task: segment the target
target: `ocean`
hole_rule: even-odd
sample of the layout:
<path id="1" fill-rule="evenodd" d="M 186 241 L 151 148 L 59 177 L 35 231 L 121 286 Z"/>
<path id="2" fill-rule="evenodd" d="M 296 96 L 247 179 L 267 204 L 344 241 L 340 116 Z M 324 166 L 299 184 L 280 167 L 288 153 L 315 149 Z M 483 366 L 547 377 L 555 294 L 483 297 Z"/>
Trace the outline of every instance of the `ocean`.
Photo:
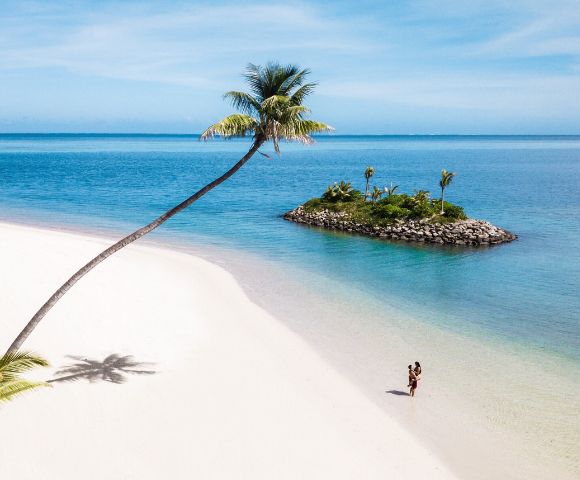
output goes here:
<path id="1" fill-rule="evenodd" d="M 573 476 L 580 471 L 576 448 L 579 440 L 580 292 L 580 136 L 351 136 L 331 135 L 318 137 L 314 145 L 282 144 L 282 156 L 276 156 L 269 145 L 262 149 L 270 158 L 257 154 L 239 173 L 153 233 L 150 239 L 199 253 L 231 270 L 254 301 L 281 318 L 386 408 L 398 408 L 403 423 L 410 418 L 398 395 L 386 395 L 381 380 L 400 362 L 404 378 L 407 363 L 420 357 L 427 373 L 431 368 L 433 406 L 424 409 L 438 417 L 444 403 L 457 402 L 458 419 L 483 415 L 483 434 L 509 445 L 517 442 L 521 457 Z M 249 140 L 199 142 L 195 135 L 4 134 L 0 136 L 0 220 L 120 236 L 156 217 L 226 170 L 248 149 Z M 456 248 L 383 241 L 302 226 L 283 220 L 280 215 L 322 192 L 334 181 L 347 180 L 363 191 L 365 167 L 376 169 L 370 185 L 398 185 L 401 193 L 428 189 L 436 198 L 441 168 L 457 173 L 445 199 L 462 206 L 470 217 L 487 220 L 519 235 L 517 242 L 488 248 Z M 425 428 L 433 437 L 450 418 L 431 419 L 423 413 L 415 420 L 417 432 Z M 452 456 L 453 442 L 450 438 L 441 445 L 442 456 Z M 484 459 L 493 459 L 494 452 L 482 453 Z"/>

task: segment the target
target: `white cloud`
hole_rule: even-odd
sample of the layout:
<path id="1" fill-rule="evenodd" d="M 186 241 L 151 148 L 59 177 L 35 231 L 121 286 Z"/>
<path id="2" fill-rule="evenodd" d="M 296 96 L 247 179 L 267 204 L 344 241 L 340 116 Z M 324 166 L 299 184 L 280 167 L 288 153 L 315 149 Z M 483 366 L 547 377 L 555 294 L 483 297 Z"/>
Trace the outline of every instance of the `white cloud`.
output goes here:
<path id="1" fill-rule="evenodd" d="M 252 6 L 219 6 L 206 9 L 187 8 L 169 13 L 151 13 L 132 16 L 126 12 L 87 15 L 77 18 L 75 22 L 64 22 L 62 29 L 44 25 L 41 17 L 31 26 L 25 18 L 23 24 L 9 25 L 3 29 L 4 42 L 0 54 L 5 60 L 3 68 L 33 68 L 60 67 L 76 72 L 130 80 L 152 81 L 197 87 L 201 86 L 221 88 L 213 64 L 214 58 L 237 57 L 247 59 L 269 55 L 274 49 L 279 56 L 290 57 L 297 54 L 353 54 L 369 50 L 368 45 L 358 40 L 351 34 L 352 24 L 326 18 L 312 8 L 277 5 L 256 5 Z M 235 61 L 231 64 L 238 71 L 240 66 Z M 30 41 L 31 29 L 36 32 Z"/>
<path id="2" fill-rule="evenodd" d="M 377 0 L 377 8 L 356 7 L 351 3 L 340 12 L 331 5 L 316 7 L 314 3 L 253 4 L 185 2 L 169 9 L 166 2 L 101 2 L 77 3 L 17 2 L 15 8 L 4 8 L 0 21 L 0 76 L 8 80 L 0 94 L 0 104 L 5 117 L 23 114 L 37 116 L 47 104 L 43 119 L 86 114 L 86 118 L 124 118 L 129 114 L 140 117 L 174 119 L 192 110 L 203 125 L 214 119 L 208 112 L 227 108 L 219 94 L 242 83 L 238 72 L 248 60 L 259 63 L 275 58 L 315 68 L 313 78 L 321 81 L 314 102 L 324 109 L 330 123 L 351 113 L 342 111 L 336 99 L 343 98 L 364 104 L 366 111 L 347 121 L 364 122 L 365 115 L 380 117 L 389 105 L 400 107 L 407 115 L 420 117 L 425 109 L 455 110 L 468 119 L 473 110 L 490 119 L 502 119 L 504 115 L 540 118 L 556 111 L 560 117 L 574 119 L 580 106 L 580 11 L 577 0 L 512 0 L 426 0 L 393 4 Z M 39 90 L 32 76 L 53 80 L 52 85 Z M 82 80 L 87 80 L 93 97 L 87 99 Z M 191 87 L 186 96 L 177 86 Z M 102 78 L 122 81 L 102 82 Z M 57 83 L 62 79 L 66 88 Z"/>
<path id="3" fill-rule="evenodd" d="M 580 92 L 580 78 L 565 76 L 544 76 L 531 78 L 523 75 L 476 75 L 466 76 L 441 75 L 425 77 L 403 78 L 381 81 L 327 82 L 319 88 L 319 94 L 335 97 L 358 99 L 382 106 L 394 105 L 401 106 L 435 108 L 486 112 L 514 112 L 520 115 L 532 114 L 536 115 L 549 116 L 551 112 L 559 112 L 580 108 L 580 95 L 571 96 L 569 92 Z"/>

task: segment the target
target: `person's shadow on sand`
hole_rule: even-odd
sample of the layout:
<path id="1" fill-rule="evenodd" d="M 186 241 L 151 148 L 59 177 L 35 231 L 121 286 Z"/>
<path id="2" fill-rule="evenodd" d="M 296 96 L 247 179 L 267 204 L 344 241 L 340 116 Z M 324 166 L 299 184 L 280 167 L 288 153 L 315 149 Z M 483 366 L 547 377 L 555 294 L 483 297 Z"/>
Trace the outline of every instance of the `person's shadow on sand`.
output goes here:
<path id="1" fill-rule="evenodd" d="M 390 390 L 385 392 L 393 395 L 402 396 L 409 396 L 409 393 L 404 391 L 396 390 Z"/>
<path id="2" fill-rule="evenodd" d="M 155 370 L 143 370 L 138 367 L 150 366 L 154 364 L 145 362 L 136 362 L 131 355 L 124 356 L 117 354 L 111 354 L 101 361 L 75 356 L 67 356 L 77 362 L 65 366 L 55 373 L 55 378 L 48 380 L 48 383 L 63 382 L 70 382 L 85 379 L 92 383 L 99 381 L 104 381 L 119 384 L 127 382 L 127 374 L 150 375 L 157 373 Z"/>

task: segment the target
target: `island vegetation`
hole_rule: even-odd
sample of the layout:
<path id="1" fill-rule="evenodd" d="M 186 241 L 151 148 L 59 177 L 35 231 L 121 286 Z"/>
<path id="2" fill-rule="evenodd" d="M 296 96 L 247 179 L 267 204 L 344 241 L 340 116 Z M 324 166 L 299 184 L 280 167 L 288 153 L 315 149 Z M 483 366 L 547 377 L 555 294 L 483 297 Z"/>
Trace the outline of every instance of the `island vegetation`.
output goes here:
<path id="1" fill-rule="evenodd" d="M 368 186 L 369 172 L 375 173 L 373 167 L 368 167 L 365 171 L 366 185 L 365 194 L 354 188 L 350 182 L 343 181 L 330 185 L 320 197 L 311 199 L 303 205 L 303 209 L 307 212 L 319 211 L 324 210 L 342 213 L 352 221 L 377 225 L 391 224 L 398 220 L 415 220 L 426 219 L 433 223 L 450 223 L 467 218 L 463 208 L 446 201 L 431 198 L 430 192 L 425 190 L 417 190 L 413 194 L 397 193 L 398 185 L 385 186 L 381 188 L 375 185 L 371 191 Z M 443 170 L 440 184 L 443 192 L 455 174 Z"/>
<path id="2" fill-rule="evenodd" d="M 310 225 L 389 239 L 446 244 L 475 246 L 496 244 L 514 240 L 516 236 L 510 232 L 494 226 L 488 222 L 468 218 L 462 207 L 444 200 L 445 189 L 449 187 L 456 174 L 443 169 L 440 178 L 441 198 L 432 198 L 428 190 L 416 190 L 413 194 L 399 193 L 399 185 L 369 187 L 369 181 L 375 174 L 375 169 L 370 166 L 364 170 L 365 186 L 364 193 L 353 187 L 350 182 L 342 181 L 330 185 L 320 197 L 310 199 L 302 205 L 284 215 L 287 220 Z"/>

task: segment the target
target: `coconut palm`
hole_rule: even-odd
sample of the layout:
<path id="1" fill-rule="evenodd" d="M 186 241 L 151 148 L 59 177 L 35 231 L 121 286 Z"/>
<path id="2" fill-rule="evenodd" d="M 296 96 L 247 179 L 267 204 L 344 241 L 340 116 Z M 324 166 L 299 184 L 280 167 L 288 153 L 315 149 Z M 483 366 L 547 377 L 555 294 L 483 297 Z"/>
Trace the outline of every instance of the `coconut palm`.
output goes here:
<path id="1" fill-rule="evenodd" d="M 336 185 L 337 196 L 340 201 L 347 201 L 351 200 L 355 190 L 352 186 L 351 182 L 342 181 Z"/>
<path id="2" fill-rule="evenodd" d="M 373 189 L 373 191 L 371 193 L 371 198 L 373 202 L 376 202 L 384 192 L 384 191 L 379 188 L 378 186 L 374 186 Z"/>
<path id="3" fill-rule="evenodd" d="M 304 99 L 315 90 L 316 83 L 306 82 L 310 71 L 294 65 L 283 66 L 277 63 L 269 63 L 265 66 L 248 65 L 244 77 L 249 86 L 250 92 L 230 91 L 224 95 L 239 112 L 226 117 L 203 132 L 200 139 L 206 140 L 218 135 L 223 138 L 252 136 L 252 141 L 249 151 L 234 165 L 226 172 L 150 223 L 118 241 L 95 257 L 69 278 L 46 302 L 34 315 L 9 348 L 8 352 L 16 352 L 45 315 L 70 288 L 92 269 L 110 256 L 158 227 L 172 217 L 188 207 L 204 195 L 228 179 L 235 173 L 267 142 L 272 141 L 276 152 L 280 153 L 279 140 L 296 141 L 306 144 L 312 143 L 311 133 L 333 130 L 327 124 L 305 118 L 309 111 L 303 104 Z"/>
<path id="4" fill-rule="evenodd" d="M 364 174 L 366 180 L 365 193 L 365 201 L 369 196 L 369 182 L 371 178 L 374 174 L 374 169 L 372 166 L 368 166 L 365 171 Z"/>
<path id="5" fill-rule="evenodd" d="M 441 209 L 440 214 L 443 215 L 444 213 L 444 192 L 446 187 L 450 185 L 455 175 L 455 173 L 449 172 L 447 172 L 444 168 L 441 173 L 441 178 L 439 184 L 441 188 Z"/>
<path id="6" fill-rule="evenodd" d="M 6 401 L 10 400 L 15 396 L 29 390 L 42 386 L 48 386 L 47 382 L 33 382 L 21 378 L 20 375 L 38 366 L 48 366 L 48 363 L 43 359 L 33 354 L 26 352 L 12 352 L 0 357 L 0 401 Z"/>
<path id="7" fill-rule="evenodd" d="M 425 190 L 416 190 L 413 196 L 414 201 L 418 204 L 427 203 L 429 202 L 430 198 L 430 192 Z"/>
<path id="8" fill-rule="evenodd" d="M 321 198 L 328 201 L 336 201 L 338 185 L 336 183 L 332 185 L 329 185 L 324 193 L 323 193 Z"/>
<path id="9" fill-rule="evenodd" d="M 388 197 L 391 197 L 395 192 L 398 188 L 398 185 L 393 185 L 392 181 L 391 184 L 390 188 L 386 186 L 384 186 L 383 191 L 383 193 L 386 193 Z"/>
<path id="10" fill-rule="evenodd" d="M 360 192 L 356 191 L 352 186 L 351 182 L 342 181 L 339 183 L 335 183 L 327 187 L 327 189 L 322 196 L 323 199 L 331 202 L 344 201 L 344 202 L 353 200 L 356 196 L 360 195 Z"/>

